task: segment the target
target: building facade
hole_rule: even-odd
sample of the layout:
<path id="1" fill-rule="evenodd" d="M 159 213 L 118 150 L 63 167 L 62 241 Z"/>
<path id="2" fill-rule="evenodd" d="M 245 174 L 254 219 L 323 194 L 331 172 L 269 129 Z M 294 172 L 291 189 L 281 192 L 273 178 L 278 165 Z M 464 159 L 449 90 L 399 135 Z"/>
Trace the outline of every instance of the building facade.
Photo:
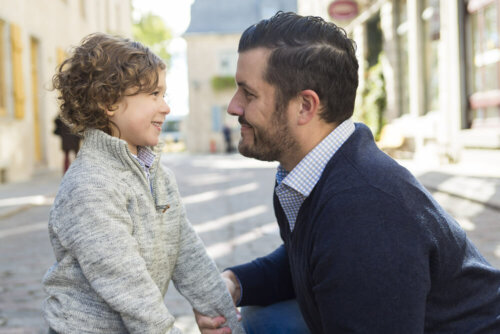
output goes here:
<path id="1" fill-rule="evenodd" d="M 131 36 L 131 6 L 129 0 L 18 0 L 14 1 L 0 0 L 0 182 L 11 182 L 29 179 L 38 169 L 61 169 L 63 161 L 59 137 L 53 134 L 55 117 L 58 111 L 57 94 L 51 90 L 51 80 L 56 68 L 64 59 L 72 46 L 78 45 L 82 38 L 88 34 L 99 31 L 127 36 Z"/>
<path id="2" fill-rule="evenodd" d="M 184 36 L 187 42 L 187 53 L 189 96 L 189 113 L 185 124 L 187 149 L 191 152 L 223 152 L 225 148 L 222 130 L 225 124 L 231 129 L 232 140 L 235 144 L 239 139 L 239 126 L 236 117 L 227 115 L 227 106 L 236 89 L 234 78 L 238 56 L 237 51 L 239 39 L 244 30 L 252 24 L 264 18 L 268 18 L 273 15 L 279 10 L 297 12 L 297 0 L 196 0 L 191 7 L 191 22 Z"/>
<path id="3" fill-rule="evenodd" d="M 380 114 L 374 128 L 380 135 L 381 145 L 387 139 L 387 146 L 406 145 L 405 149 L 413 152 L 414 157 L 438 162 L 459 160 L 461 151 L 465 148 L 500 149 L 500 3 L 496 0 L 374 0 L 364 2 L 360 7 L 359 14 L 350 21 L 340 22 L 357 43 L 360 63 L 360 88 L 358 92 L 357 108 L 358 116 L 371 106 L 372 101 L 366 89 L 374 86 L 374 73 L 379 69 L 379 79 L 383 80 L 384 90 L 380 95 L 385 98 L 384 110 Z M 384 124 L 389 124 L 383 133 Z"/>
<path id="4" fill-rule="evenodd" d="M 318 15 L 344 28 L 357 45 L 360 83 L 354 119 L 368 123 L 384 148 L 407 152 L 410 156 L 438 162 L 459 160 L 462 149 L 468 147 L 492 149 L 500 149 L 500 5 L 498 0 L 372 0 L 242 1 L 197 0 L 193 5 L 191 24 L 185 35 L 188 45 L 190 108 L 186 137 L 189 150 L 199 152 L 222 151 L 221 125 L 227 123 L 236 130 L 238 126 L 233 118 L 226 115 L 226 109 L 235 88 L 229 77 L 234 74 L 237 57 L 237 43 L 242 31 L 251 24 L 270 16 L 278 9 L 295 11 L 303 15 Z M 345 7 L 354 4 L 355 11 Z M 235 130 L 235 142 L 239 136 Z"/>

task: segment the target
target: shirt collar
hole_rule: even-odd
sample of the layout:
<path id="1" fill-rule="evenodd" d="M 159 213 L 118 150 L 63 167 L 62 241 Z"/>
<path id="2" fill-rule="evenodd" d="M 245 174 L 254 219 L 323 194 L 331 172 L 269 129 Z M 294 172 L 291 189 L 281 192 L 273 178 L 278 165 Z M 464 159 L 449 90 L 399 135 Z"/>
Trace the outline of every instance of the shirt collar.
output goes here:
<path id="1" fill-rule="evenodd" d="M 136 156 L 134 155 L 141 164 L 142 165 L 149 170 L 149 169 L 152 165 L 155 159 L 156 155 L 156 154 L 146 147 L 138 146 L 137 149 L 137 154 Z"/>
<path id="2" fill-rule="evenodd" d="M 291 172 L 287 172 L 280 164 L 278 167 L 276 178 L 278 184 L 282 183 L 292 188 L 307 198 L 319 180 L 325 167 L 328 162 L 342 145 L 350 136 L 354 132 L 355 128 L 354 123 L 351 118 L 343 122 L 337 127 L 300 161 Z"/>

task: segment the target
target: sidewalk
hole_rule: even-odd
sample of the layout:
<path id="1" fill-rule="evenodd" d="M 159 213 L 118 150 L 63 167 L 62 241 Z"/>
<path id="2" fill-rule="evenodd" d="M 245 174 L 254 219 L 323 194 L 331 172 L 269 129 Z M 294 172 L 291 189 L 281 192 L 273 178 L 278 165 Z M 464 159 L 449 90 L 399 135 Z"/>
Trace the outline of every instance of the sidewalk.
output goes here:
<path id="1" fill-rule="evenodd" d="M 458 164 L 437 165 L 428 164 L 411 160 L 399 160 L 398 162 L 410 170 L 423 184 L 429 191 L 436 191 L 477 202 L 496 210 L 500 211 L 500 150 L 466 150 Z M 0 219 L 10 216 L 36 205 L 46 205 L 52 201 L 57 191 L 61 178 L 60 171 L 44 171 L 39 173 L 30 181 L 0 185 Z"/>
<path id="2" fill-rule="evenodd" d="M 239 263 L 246 262 L 271 251 L 280 243 L 278 231 L 272 208 L 272 190 L 276 164 L 243 158 L 239 155 L 204 155 L 170 154 L 165 156 L 162 163 L 172 169 L 177 179 L 190 220 L 205 244 L 209 253 L 220 269 Z M 45 295 L 41 286 L 40 279 L 54 260 L 46 229 L 49 208 L 57 191 L 61 178 L 60 172 L 43 171 L 27 182 L 0 185 L 0 253 L 4 254 L 0 259 L 0 334 L 44 334 L 46 327 L 40 313 L 40 306 Z M 455 217 L 468 228 L 467 232 L 493 264 L 500 268 L 500 233 L 498 229 L 498 214 L 500 210 L 500 151 L 468 151 L 459 164 L 438 166 L 414 161 L 399 161 L 414 173 L 439 200 L 445 199 L 446 208 L 455 211 Z M 164 301 L 176 318 L 176 325 L 187 334 L 199 334 L 193 317 L 191 305 L 171 286 Z"/>
<path id="3" fill-rule="evenodd" d="M 57 191 L 62 176 L 60 171 L 54 171 L 42 170 L 44 171 L 37 172 L 33 178 L 29 181 L 0 184 L 0 219 L 6 218 L 16 214 L 36 205 L 48 205 L 52 203 Z"/>
<path id="4" fill-rule="evenodd" d="M 455 164 L 435 165 L 423 162 L 418 162 L 411 160 L 400 160 L 398 162 L 410 170 L 422 183 L 425 187 L 431 191 L 436 191 L 482 204 L 492 209 L 500 211 L 500 150 L 465 150 L 462 155 L 460 162 Z"/>

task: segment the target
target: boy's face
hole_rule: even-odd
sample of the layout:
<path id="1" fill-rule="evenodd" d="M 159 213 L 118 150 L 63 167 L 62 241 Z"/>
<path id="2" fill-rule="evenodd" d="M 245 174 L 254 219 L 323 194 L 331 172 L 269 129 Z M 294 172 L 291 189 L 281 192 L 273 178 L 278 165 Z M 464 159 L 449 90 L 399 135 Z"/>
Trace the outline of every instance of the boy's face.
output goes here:
<path id="1" fill-rule="evenodd" d="M 113 136 L 119 137 L 127 142 L 131 152 L 136 155 L 138 146 L 154 146 L 158 144 L 162 126 L 166 115 L 170 112 L 170 108 L 165 101 L 164 96 L 166 89 L 166 71 L 161 69 L 159 73 L 158 88 L 151 93 L 141 93 L 131 96 L 125 96 L 117 105 L 117 110 L 107 112 L 110 120 L 118 127 L 119 131 L 113 128 Z"/>

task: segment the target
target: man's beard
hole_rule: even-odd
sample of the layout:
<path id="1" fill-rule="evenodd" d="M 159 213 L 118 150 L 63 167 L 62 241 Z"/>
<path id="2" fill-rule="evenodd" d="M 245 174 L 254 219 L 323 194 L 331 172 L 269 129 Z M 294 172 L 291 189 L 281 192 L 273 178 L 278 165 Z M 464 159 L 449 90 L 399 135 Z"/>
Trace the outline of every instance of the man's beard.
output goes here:
<path id="1" fill-rule="evenodd" d="M 264 161 L 280 161 L 283 154 L 290 150 L 297 149 L 298 145 L 294 138 L 292 138 L 287 123 L 286 110 L 276 110 L 273 115 L 271 121 L 271 125 L 265 130 L 259 130 L 256 128 L 252 127 L 254 133 L 252 145 L 243 145 L 243 137 L 238 147 L 240 153 L 244 156 L 253 158 Z M 239 120 L 240 124 L 248 124 L 245 119 L 240 116 Z"/>

